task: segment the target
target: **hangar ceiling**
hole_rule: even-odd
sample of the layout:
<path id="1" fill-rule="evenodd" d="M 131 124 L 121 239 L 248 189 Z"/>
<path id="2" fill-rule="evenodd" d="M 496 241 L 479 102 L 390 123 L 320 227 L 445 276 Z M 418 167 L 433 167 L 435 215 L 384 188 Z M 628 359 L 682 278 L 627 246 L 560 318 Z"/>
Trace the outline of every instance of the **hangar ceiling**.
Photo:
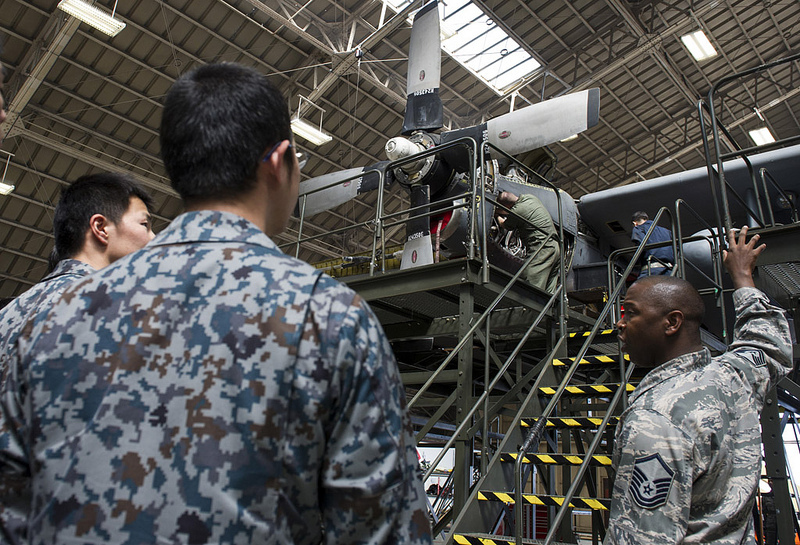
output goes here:
<path id="1" fill-rule="evenodd" d="M 0 198 L 0 297 L 15 296 L 43 277 L 52 243 L 52 215 L 62 186 L 84 174 L 102 170 L 125 170 L 144 182 L 156 200 L 155 228 L 160 231 L 182 208 L 169 184 L 159 157 L 158 132 L 162 99 L 176 77 L 201 63 L 233 60 L 260 69 L 283 91 L 295 113 L 301 94 L 325 110 L 322 127 L 335 138 L 319 148 L 298 139 L 299 146 L 310 156 L 303 178 L 384 160 L 383 144 L 400 132 L 405 104 L 405 75 L 410 27 L 406 14 L 422 6 L 422 0 L 411 2 L 399 17 L 380 0 L 118 0 L 116 15 L 128 25 L 116 38 L 109 37 L 57 9 L 58 0 L 3 0 L 0 10 L 1 63 L 6 67 L 5 97 L 9 107 L 0 159 L 11 153 L 5 178 L 16 190 Z M 498 25 L 543 66 L 503 96 L 496 93 L 453 58 L 443 53 L 441 92 L 446 128 L 465 127 L 541 100 L 592 87 L 601 88 L 600 124 L 571 140 L 549 146 L 558 159 L 553 182 L 576 199 L 587 193 L 704 165 L 697 101 L 722 77 L 791 55 L 800 49 L 800 2 L 789 0 L 648 1 L 644 0 L 472 0 L 486 17 L 473 24 Z M 778 139 L 800 133 L 799 73 L 796 62 L 729 91 L 721 116 L 742 147 L 749 147 L 747 130 L 766 125 Z M 368 201 L 348 203 L 305 222 L 303 234 L 323 234 L 344 225 L 362 222 L 373 214 Z M 331 235 L 311 242 L 299 256 L 311 262 L 339 257 L 364 249 L 360 236 Z M 719 54 L 710 60 L 695 61 L 679 38 L 693 30 L 704 30 Z M 278 243 L 290 243 L 300 225 L 295 219 Z M 395 190 L 387 207 L 397 209 L 406 196 Z M 390 233 L 390 243 L 402 241 L 402 227 Z M 111 0 L 98 0 L 96 4 L 109 12 L 115 6 Z"/>

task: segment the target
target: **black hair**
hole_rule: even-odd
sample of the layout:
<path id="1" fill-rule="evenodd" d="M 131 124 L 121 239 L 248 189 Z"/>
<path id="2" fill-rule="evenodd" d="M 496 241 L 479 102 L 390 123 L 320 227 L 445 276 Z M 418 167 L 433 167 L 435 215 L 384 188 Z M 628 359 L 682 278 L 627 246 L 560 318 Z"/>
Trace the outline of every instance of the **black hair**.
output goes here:
<path id="1" fill-rule="evenodd" d="M 642 211 L 637 211 L 632 215 L 631 220 L 632 222 L 636 222 L 640 220 L 644 220 L 645 221 L 649 220 L 649 216 L 646 212 Z"/>
<path id="2" fill-rule="evenodd" d="M 162 116 L 160 136 L 162 158 L 173 187 L 187 203 L 210 199 L 219 200 L 240 196 L 254 187 L 256 169 L 264 153 L 278 142 L 291 138 L 290 122 L 288 106 L 283 96 L 262 74 L 253 69 L 231 63 L 204 65 L 189 72 L 178 79 L 167 94 Z"/>
<path id="3" fill-rule="evenodd" d="M 83 249 L 85 234 L 90 225 L 90 218 L 96 214 L 100 214 L 113 223 L 118 223 L 129 207 L 131 198 L 140 198 L 150 211 L 153 205 L 153 199 L 131 175 L 120 173 L 99 173 L 81 176 L 70 185 L 62 190 L 60 199 L 55 211 L 53 225 L 55 244 L 49 260 L 52 266 L 61 260 L 73 257 Z"/>
<path id="4" fill-rule="evenodd" d="M 650 288 L 648 293 L 649 297 L 648 303 L 654 305 L 665 315 L 673 310 L 679 310 L 683 313 L 685 321 L 693 323 L 698 330 L 704 318 L 705 308 L 702 298 L 694 286 L 689 282 L 679 277 L 660 275 L 641 277 L 634 283 L 644 285 Z"/>

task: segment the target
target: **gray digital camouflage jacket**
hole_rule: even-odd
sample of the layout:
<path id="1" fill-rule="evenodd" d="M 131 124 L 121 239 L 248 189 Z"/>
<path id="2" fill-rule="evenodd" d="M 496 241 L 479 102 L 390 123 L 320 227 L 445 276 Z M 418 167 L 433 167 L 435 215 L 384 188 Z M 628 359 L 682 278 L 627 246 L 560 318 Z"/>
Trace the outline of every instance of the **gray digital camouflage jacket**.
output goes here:
<path id="1" fill-rule="evenodd" d="M 236 543 L 259 544 L 431 543 L 430 528 L 403 386 L 387 339 L 367 304 L 351 290 L 299 260 L 286 256 L 253 224 L 235 215 L 218 212 L 189 212 L 178 217 L 153 242 L 68 290 L 47 316 L 36 320 L 29 340 L 20 341 L 19 406 L 8 406 L 1 416 L 21 419 L 34 496 L 29 532 L 32 543 Z"/>
<path id="2" fill-rule="evenodd" d="M 752 508 L 761 468 L 761 444 L 759 418 L 767 392 L 790 370 L 792 350 L 789 326 L 782 310 L 769 304 L 765 295 L 755 288 L 743 288 L 734 292 L 736 319 L 733 342 L 725 354 L 712 358 L 707 350 L 680 356 L 649 372 L 631 396 L 630 405 L 621 418 L 615 443 L 614 462 L 617 472 L 613 490 L 610 523 L 604 544 L 711 543 L 721 545 L 753 543 Z"/>
<path id="3" fill-rule="evenodd" d="M 0 311 L 0 385 L 4 384 L 8 379 L 9 368 L 7 363 L 16 357 L 17 339 L 26 321 L 56 300 L 70 284 L 96 271 L 92 267 L 78 260 L 66 259 L 59 262 L 54 269 L 39 282 L 17 297 Z M 0 542 L 17 544 L 23 540 L 30 499 L 29 481 L 25 479 L 5 481 L 5 486 L 0 488 Z M 19 445 L 10 443 L 4 428 L 15 425 L 3 419 L 0 423 L 0 450 L 9 454 L 0 461 L 0 471 L 5 472 L 5 463 L 17 468 L 10 473 L 19 474 L 19 465 L 24 457 L 23 453 L 15 448 Z M 5 389 L 0 386 L 0 393 Z"/>

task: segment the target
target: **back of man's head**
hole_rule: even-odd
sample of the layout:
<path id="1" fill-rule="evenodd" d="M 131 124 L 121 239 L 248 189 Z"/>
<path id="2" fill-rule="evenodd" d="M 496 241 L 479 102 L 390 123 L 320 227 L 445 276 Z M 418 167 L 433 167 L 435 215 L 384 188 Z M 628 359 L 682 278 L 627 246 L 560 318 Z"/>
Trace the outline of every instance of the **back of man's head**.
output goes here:
<path id="1" fill-rule="evenodd" d="M 640 221 L 645 221 L 649 220 L 649 216 L 646 212 L 642 211 L 637 211 L 632 215 L 631 220 L 634 224 Z"/>
<path id="2" fill-rule="evenodd" d="M 90 226 L 90 218 L 99 213 L 112 223 L 118 223 L 129 207 L 132 198 L 138 198 L 151 210 L 153 203 L 152 198 L 131 175 L 119 173 L 99 173 L 82 176 L 62 191 L 60 200 L 56 208 L 53 223 L 55 245 L 50 258 L 51 266 L 61 260 L 74 257 L 84 249 L 85 235 Z"/>
<path id="3" fill-rule="evenodd" d="M 705 307 L 700 295 L 691 283 L 679 277 L 660 275 L 639 278 L 634 285 L 640 285 L 647 288 L 648 302 L 665 315 L 673 310 L 680 310 L 684 317 L 684 322 L 687 332 L 699 335 L 699 329 L 705 313 Z"/>
<path id="4" fill-rule="evenodd" d="M 256 170 L 262 155 L 274 144 L 291 138 L 288 104 L 280 93 L 263 75 L 252 69 L 231 63 L 205 65 L 191 71 L 177 80 L 167 95 L 163 111 L 160 134 L 162 158 L 174 189 L 180 194 L 185 203 L 230 199 L 242 196 L 254 187 Z"/>

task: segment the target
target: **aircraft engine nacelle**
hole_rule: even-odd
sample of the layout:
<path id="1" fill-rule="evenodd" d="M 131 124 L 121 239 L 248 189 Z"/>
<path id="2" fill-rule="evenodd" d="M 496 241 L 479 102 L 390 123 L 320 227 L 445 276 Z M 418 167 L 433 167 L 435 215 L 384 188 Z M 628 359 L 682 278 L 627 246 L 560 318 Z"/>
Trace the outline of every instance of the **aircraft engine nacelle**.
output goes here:
<path id="1" fill-rule="evenodd" d="M 569 268 L 578 231 L 578 220 L 577 207 L 573 199 L 560 189 L 558 198 L 551 188 L 523 183 L 504 176 L 497 176 L 494 185 L 494 193 L 486 195 L 494 199 L 502 191 L 508 191 L 518 195 L 531 194 L 537 196 L 549 212 L 557 229 L 559 221 L 558 204 L 560 196 L 561 210 L 561 221 L 564 227 L 567 266 Z M 516 272 L 522 264 L 526 256 L 525 246 L 514 233 L 499 230 L 494 219 L 494 205 L 487 201 L 478 203 L 479 214 L 477 246 L 481 241 L 480 229 L 487 228 L 487 248 L 490 262 L 494 265 L 511 272 Z M 438 240 L 442 253 L 447 257 L 460 257 L 468 254 L 471 214 L 470 207 L 456 209 L 441 216 L 433 216 L 431 223 L 432 240 Z M 463 204 L 464 201 L 453 201 L 453 204 Z"/>

